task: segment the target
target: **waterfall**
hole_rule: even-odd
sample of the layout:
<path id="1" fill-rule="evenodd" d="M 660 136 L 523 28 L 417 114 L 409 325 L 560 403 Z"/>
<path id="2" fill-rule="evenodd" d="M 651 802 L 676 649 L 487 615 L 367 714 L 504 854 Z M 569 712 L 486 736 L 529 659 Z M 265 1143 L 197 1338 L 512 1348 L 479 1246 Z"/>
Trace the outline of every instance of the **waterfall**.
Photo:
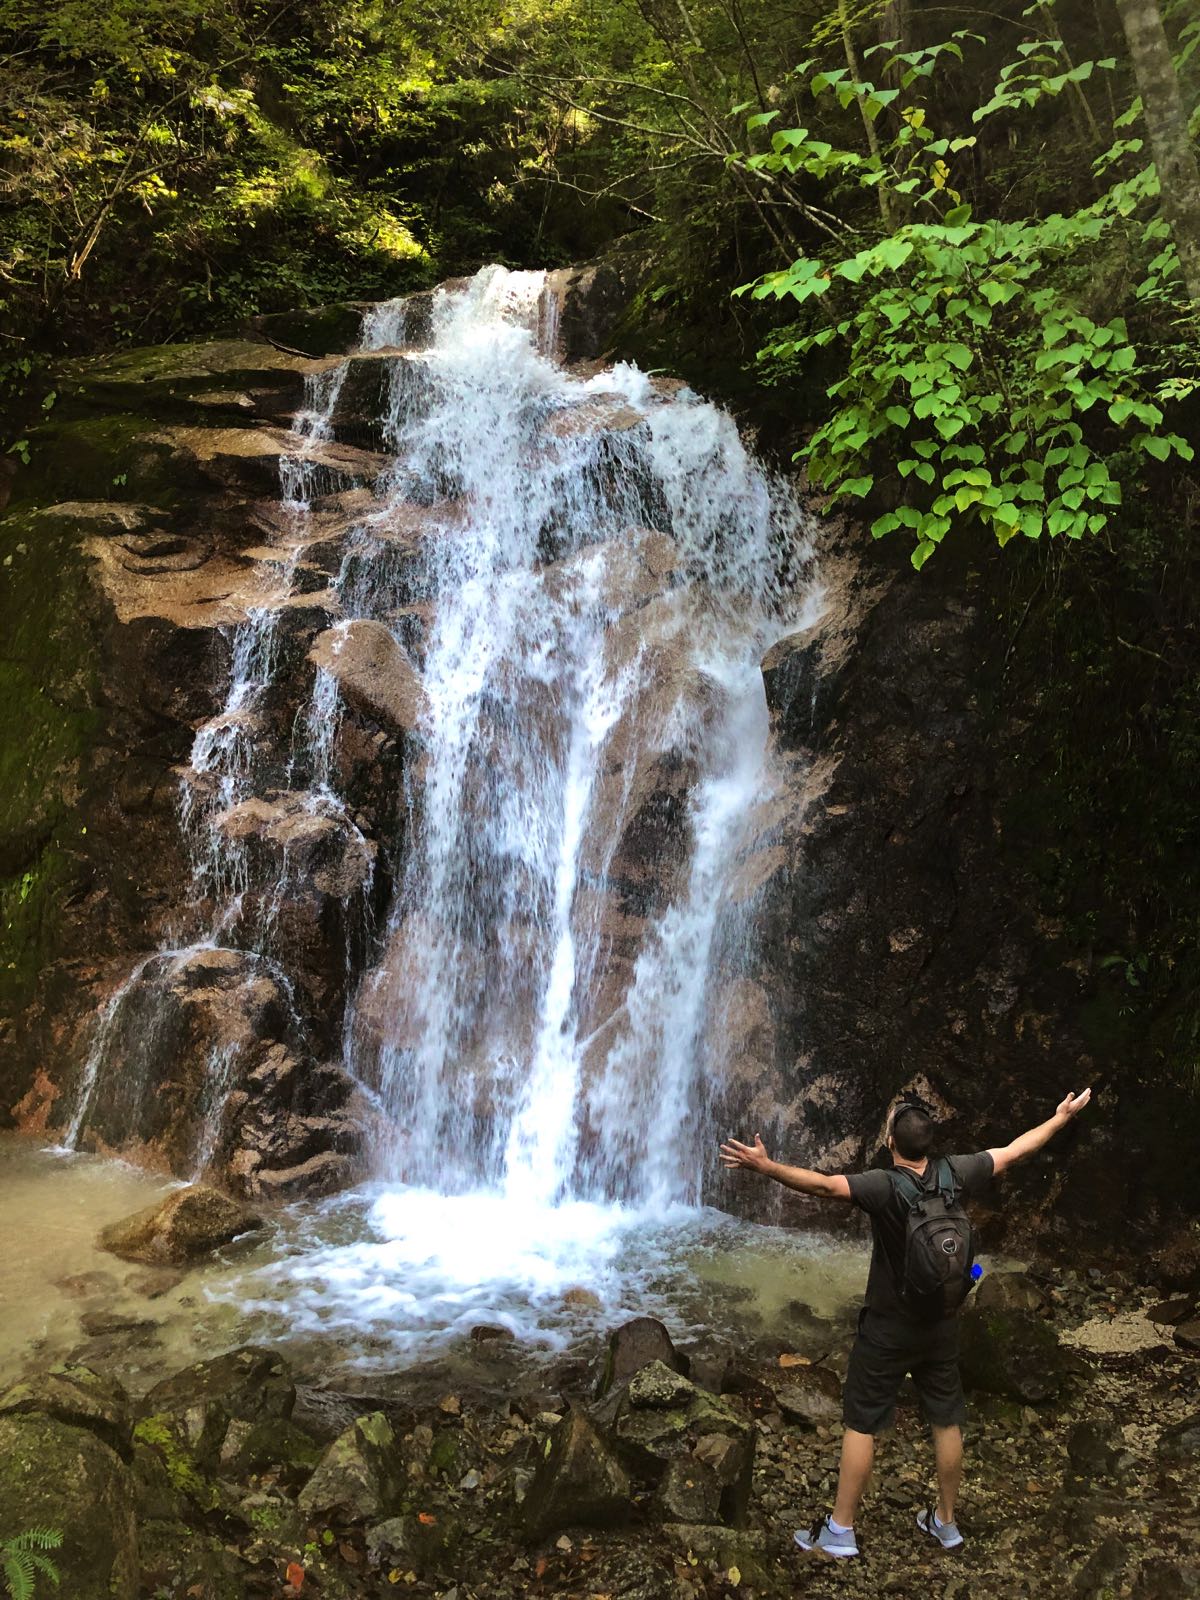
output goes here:
<path id="1" fill-rule="evenodd" d="M 559 305 L 543 274 L 487 268 L 463 286 L 437 291 L 419 319 L 402 300 L 366 312 L 357 351 L 314 372 L 281 470 L 276 599 L 256 606 L 228 636 L 229 679 L 222 707 L 198 728 L 180 786 L 180 816 L 192 863 L 191 887 L 160 951 L 141 960 L 100 1018 L 67 1136 L 77 1144 L 120 1067 L 126 1131 L 153 1094 L 164 985 L 247 983 L 266 972 L 302 1030 L 306 1020 L 276 935 L 291 896 L 308 886 L 287 852 L 269 874 L 248 843 L 265 814 L 295 829 L 335 827 L 362 860 L 360 887 L 384 882 L 383 913 L 357 957 L 343 1031 L 345 1064 L 373 1107 L 374 1224 L 383 1240 L 435 1235 L 468 1276 L 503 1232 L 508 1259 L 529 1262 L 533 1239 L 558 1239 L 565 1254 L 612 1219 L 699 1203 L 708 1106 L 725 1079 L 721 997 L 753 963 L 754 904 L 731 890 L 767 776 L 768 726 L 759 662 L 772 640 L 816 617 L 822 605 L 803 514 L 791 493 L 750 455 L 729 415 L 685 388 L 629 366 L 572 372 L 556 359 Z M 339 774 L 338 739 L 354 709 L 352 661 L 368 639 L 388 697 L 403 706 L 395 837 L 368 838 Z M 283 734 L 264 708 L 297 687 L 296 651 L 281 648 L 281 621 L 301 579 L 305 553 L 333 501 L 341 506 L 325 612 Z M 197 1172 L 213 1157 L 245 1040 L 229 1028 L 214 1040 L 192 1148 Z M 377 452 L 371 478 L 347 496 L 330 476 L 318 446 L 352 436 Z"/>
<path id="2" fill-rule="evenodd" d="M 676 385 L 660 385 L 630 366 L 583 378 L 554 363 L 543 275 L 488 269 L 462 290 L 438 294 L 426 346 L 395 358 L 382 436 L 393 459 L 375 534 L 424 507 L 419 569 L 398 583 L 383 547 L 342 586 L 342 616 L 396 620 L 415 589 L 433 611 L 422 641 L 401 624 L 396 638 L 419 658 L 424 710 L 414 736 L 422 774 L 379 962 L 365 977 L 347 1029 L 348 1059 L 377 1093 L 389 1133 L 376 1155 L 380 1176 L 448 1193 L 483 1189 L 537 1208 L 572 1199 L 695 1201 L 699 1196 L 698 1133 L 720 1043 L 706 1038 L 715 951 L 733 949 L 745 932 L 726 892 L 748 814 L 760 789 L 768 726 L 759 669 L 762 652 L 816 593 L 784 598 L 777 574 L 809 554 L 796 503 L 749 457 L 729 416 Z M 404 335 L 377 309 L 364 327 L 364 344 L 399 342 Z"/>

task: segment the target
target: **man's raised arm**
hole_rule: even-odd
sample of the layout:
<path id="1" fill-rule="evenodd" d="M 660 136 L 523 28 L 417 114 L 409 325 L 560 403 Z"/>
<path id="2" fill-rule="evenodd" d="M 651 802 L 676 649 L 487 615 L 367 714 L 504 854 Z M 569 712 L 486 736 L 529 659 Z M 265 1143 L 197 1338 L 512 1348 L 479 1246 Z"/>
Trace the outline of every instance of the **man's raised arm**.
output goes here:
<path id="1" fill-rule="evenodd" d="M 998 1175 L 1007 1168 L 1040 1150 L 1058 1131 L 1069 1123 L 1090 1101 L 1092 1089 L 1088 1088 L 1078 1095 L 1068 1094 L 1058 1106 L 1054 1115 L 1044 1123 L 1024 1133 L 1007 1145 L 989 1150 L 994 1162 L 994 1175 Z"/>
<path id="2" fill-rule="evenodd" d="M 723 1166 L 732 1169 L 743 1168 L 766 1176 L 788 1188 L 807 1195 L 850 1201 L 850 1187 L 846 1176 L 840 1174 L 828 1176 L 804 1168 L 787 1166 L 770 1158 L 759 1136 L 755 1135 L 753 1146 L 731 1139 L 720 1146 L 720 1155 Z"/>

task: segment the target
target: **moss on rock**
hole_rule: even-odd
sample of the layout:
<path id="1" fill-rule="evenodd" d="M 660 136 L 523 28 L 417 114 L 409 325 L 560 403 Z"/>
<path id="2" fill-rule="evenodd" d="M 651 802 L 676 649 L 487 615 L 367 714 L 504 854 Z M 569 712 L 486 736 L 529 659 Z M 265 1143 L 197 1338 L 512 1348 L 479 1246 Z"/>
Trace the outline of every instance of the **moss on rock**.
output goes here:
<path id="1" fill-rule="evenodd" d="M 0 1541 L 34 1526 L 61 1531 L 64 1543 L 52 1556 L 61 1578 L 60 1592 L 72 1600 L 135 1600 L 139 1589 L 139 1562 L 133 1475 L 112 1449 L 88 1429 L 72 1427 L 49 1417 L 33 1414 L 0 1415 Z"/>
<path id="2" fill-rule="evenodd" d="M 198 1460 L 185 1439 L 179 1419 L 167 1413 L 156 1413 L 142 1419 L 134 1428 L 133 1437 L 135 1446 L 145 1446 L 160 1458 L 173 1490 L 202 1511 L 212 1511 L 220 1504 L 220 1495 L 216 1483 L 203 1472 Z"/>

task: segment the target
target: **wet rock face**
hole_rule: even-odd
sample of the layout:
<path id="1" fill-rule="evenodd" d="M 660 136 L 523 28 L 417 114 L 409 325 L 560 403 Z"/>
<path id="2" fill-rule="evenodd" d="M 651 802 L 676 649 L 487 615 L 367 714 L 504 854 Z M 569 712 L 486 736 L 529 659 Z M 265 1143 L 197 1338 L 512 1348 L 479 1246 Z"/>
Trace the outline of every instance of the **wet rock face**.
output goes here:
<path id="1" fill-rule="evenodd" d="M 776 1142 L 791 1158 L 832 1171 L 869 1165 L 883 1144 L 887 1108 L 901 1092 L 917 1093 L 933 1107 L 947 1151 L 999 1145 L 1048 1115 L 1068 1087 L 1090 1081 L 1100 1067 L 1085 1038 L 1091 982 L 1046 913 L 1033 859 L 1010 827 L 1023 715 L 1004 676 L 1010 633 L 999 598 L 1010 581 L 1001 564 L 959 542 L 919 575 L 907 567 L 904 550 L 864 546 L 854 529 L 833 528 L 822 570 L 828 582 L 826 615 L 818 625 L 777 643 L 762 664 L 775 748 L 798 762 L 812 761 L 806 785 L 788 785 L 763 840 L 764 959 L 758 975 L 768 998 L 775 1037 L 765 1050 L 785 1091 L 761 1118 L 775 1117 Z M 1014 1174 L 975 1210 L 988 1244 L 1005 1232 L 1013 1242 L 1070 1238 L 1079 1226 L 1114 1223 L 1129 1202 L 1113 1160 L 1100 1156 L 1098 1120 L 1082 1122 Z M 1050 1180 L 1065 1167 L 1066 1187 Z"/>
<path id="2" fill-rule="evenodd" d="M 320 501 L 300 544 L 279 488 L 298 443 L 287 427 L 302 404 L 310 362 L 256 341 L 224 340 L 72 364 L 63 374 L 53 420 L 1 526 L 0 600 L 19 662 L 6 722 L 30 748 L 13 752 L 32 789 L 0 795 L 0 879 L 23 885 L 10 913 L 6 891 L 0 991 L 0 1119 L 42 1130 L 69 1127 L 92 1083 L 83 1141 L 191 1177 L 201 1152 L 211 1176 L 247 1193 L 323 1191 L 348 1182 L 361 1136 L 347 1079 L 320 1059 L 339 1047 L 342 1008 L 375 903 L 378 839 L 389 832 L 397 796 L 397 747 L 375 718 L 345 707 L 332 756 L 353 809 L 337 811 L 285 781 L 289 733 L 310 686 L 304 657 L 337 611 L 329 586 L 347 536 L 366 507 L 382 459 L 350 442 L 311 444 L 305 466 Z M 211 724 L 213 740 L 268 740 L 282 752 L 277 789 L 219 812 L 203 771 L 188 770 L 197 730 Z M 185 947 L 212 920 L 214 881 L 193 874 L 195 839 L 181 823 L 180 802 L 189 793 L 248 880 L 230 942 L 263 950 Z M 275 655 L 298 666 L 255 705 L 216 728 L 238 628 L 253 611 L 270 619 Z M 103 1006 L 134 972 L 139 991 L 105 1034 Z M 54 612 L 39 613 L 52 571 L 58 574 Z"/>

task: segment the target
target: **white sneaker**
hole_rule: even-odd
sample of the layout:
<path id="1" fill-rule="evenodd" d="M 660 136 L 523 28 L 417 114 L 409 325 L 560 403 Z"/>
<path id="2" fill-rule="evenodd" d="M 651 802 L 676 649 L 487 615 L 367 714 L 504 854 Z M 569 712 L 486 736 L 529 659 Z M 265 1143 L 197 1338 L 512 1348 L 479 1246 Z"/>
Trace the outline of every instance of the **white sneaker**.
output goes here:
<path id="1" fill-rule="evenodd" d="M 803 1550 L 818 1550 L 830 1556 L 839 1558 L 858 1557 L 859 1551 L 852 1528 L 842 1533 L 835 1533 L 830 1524 L 829 1518 L 825 1517 L 815 1525 L 811 1531 L 797 1530 L 794 1535 L 794 1541 Z"/>
<path id="2" fill-rule="evenodd" d="M 955 1522 L 942 1523 L 937 1519 L 935 1509 L 931 1507 L 917 1514 L 916 1520 L 919 1528 L 937 1540 L 947 1550 L 959 1548 L 964 1544 L 964 1540 Z"/>

